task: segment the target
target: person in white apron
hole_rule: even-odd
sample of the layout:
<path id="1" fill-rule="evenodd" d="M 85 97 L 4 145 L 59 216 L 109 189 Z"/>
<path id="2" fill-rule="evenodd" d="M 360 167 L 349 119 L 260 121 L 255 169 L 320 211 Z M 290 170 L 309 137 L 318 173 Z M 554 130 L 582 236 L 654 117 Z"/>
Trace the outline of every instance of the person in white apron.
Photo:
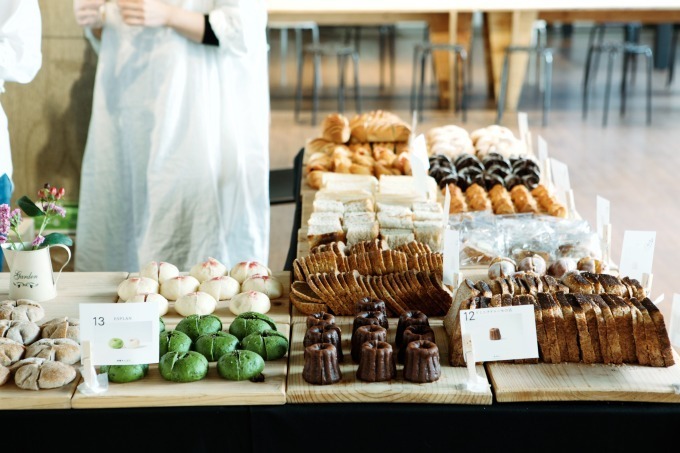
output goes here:
<path id="1" fill-rule="evenodd" d="M 78 271 L 137 271 L 149 261 L 166 261 L 185 271 L 211 257 L 230 267 L 241 261 L 258 261 L 267 265 L 269 249 L 269 103 L 266 31 L 267 15 L 264 0 L 119 0 L 107 3 L 101 0 L 74 0 L 75 16 L 98 53 L 98 60 L 91 118 L 82 167 L 74 269 Z"/>
<path id="2" fill-rule="evenodd" d="M 33 80 L 42 66 L 42 53 L 41 49 L 42 31 L 42 25 L 41 14 L 37 0 L 0 0 L 0 94 L 4 92 L 4 82 L 13 82 L 27 84 Z M 13 168 L 8 125 L 8 119 L 0 103 L 0 204 L 10 204 L 13 192 Z M 2 248 L 0 250 L 0 270 L 3 262 Z"/>

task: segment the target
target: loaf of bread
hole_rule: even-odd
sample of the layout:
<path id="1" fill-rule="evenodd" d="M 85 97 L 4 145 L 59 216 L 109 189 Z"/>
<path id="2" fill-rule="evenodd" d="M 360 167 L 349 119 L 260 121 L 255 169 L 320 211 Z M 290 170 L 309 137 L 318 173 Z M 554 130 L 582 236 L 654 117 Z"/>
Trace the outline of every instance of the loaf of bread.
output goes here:
<path id="1" fill-rule="evenodd" d="M 5 300 L 0 302 L 0 319 L 18 320 L 36 322 L 40 321 L 44 316 L 45 313 L 43 308 L 39 303 L 26 299 L 20 299 L 16 300 Z"/>
<path id="2" fill-rule="evenodd" d="M 322 138 L 331 142 L 342 144 L 348 142 L 350 137 L 351 131 L 349 120 L 343 114 L 337 113 L 333 113 L 326 116 L 321 125 L 322 133 Z"/>
<path id="3" fill-rule="evenodd" d="M 35 357 L 21 360 L 10 367 L 10 369 L 14 374 L 14 380 L 17 387 L 27 390 L 32 390 L 51 389 L 58 388 L 70 383 L 75 380 L 77 374 L 74 367 L 61 362 L 53 361 Z"/>

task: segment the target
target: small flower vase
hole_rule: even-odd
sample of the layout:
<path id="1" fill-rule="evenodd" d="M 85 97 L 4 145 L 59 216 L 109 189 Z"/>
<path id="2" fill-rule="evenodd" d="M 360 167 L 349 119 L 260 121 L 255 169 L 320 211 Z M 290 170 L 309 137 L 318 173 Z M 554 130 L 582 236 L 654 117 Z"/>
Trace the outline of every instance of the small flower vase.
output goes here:
<path id="1" fill-rule="evenodd" d="M 55 244 L 35 250 L 30 249 L 31 243 L 23 243 L 25 250 L 14 250 L 8 242 L 2 245 L 4 255 L 8 265 L 10 277 L 9 282 L 9 297 L 14 300 L 27 299 L 37 302 L 42 302 L 56 298 L 56 285 L 63 269 L 71 259 L 71 251 L 67 246 L 60 244 Z M 64 249 L 67 254 L 67 258 L 55 277 L 51 259 L 51 249 L 57 247 Z"/>

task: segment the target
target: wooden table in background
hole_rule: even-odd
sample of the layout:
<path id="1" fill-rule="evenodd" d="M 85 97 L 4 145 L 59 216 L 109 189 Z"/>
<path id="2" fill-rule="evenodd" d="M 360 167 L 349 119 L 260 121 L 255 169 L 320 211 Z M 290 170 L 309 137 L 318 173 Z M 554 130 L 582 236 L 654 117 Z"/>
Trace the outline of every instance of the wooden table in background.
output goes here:
<path id="1" fill-rule="evenodd" d="M 429 24 L 431 41 L 435 43 L 459 43 L 470 49 L 472 13 L 480 11 L 485 13 L 485 38 L 486 60 L 490 95 L 497 99 L 505 49 L 509 44 L 529 46 L 531 38 L 531 24 L 537 19 L 543 19 L 549 22 L 598 21 L 638 21 L 644 23 L 665 23 L 680 22 L 680 3 L 676 0 L 659 0 L 628 2 L 609 0 L 580 0 L 547 2 L 535 0 L 514 1 L 511 5 L 506 1 L 494 0 L 418 0 L 348 0 L 329 2 L 310 0 L 266 0 L 270 21 L 290 21 L 312 20 L 321 25 L 378 25 L 406 21 L 422 20 Z M 527 54 L 519 53 L 511 57 L 506 106 L 506 111 L 516 111 L 525 75 L 528 58 Z M 449 53 L 437 52 L 434 57 L 437 77 L 439 82 L 440 108 L 451 108 L 452 78 L 450 72 Z"/>

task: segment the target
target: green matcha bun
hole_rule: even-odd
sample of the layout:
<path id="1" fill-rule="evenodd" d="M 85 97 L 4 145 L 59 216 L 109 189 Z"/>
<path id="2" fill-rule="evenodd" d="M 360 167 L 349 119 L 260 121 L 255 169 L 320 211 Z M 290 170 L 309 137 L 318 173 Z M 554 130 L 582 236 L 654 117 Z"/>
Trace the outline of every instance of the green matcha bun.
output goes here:
<path id="1" fill-rule="evenodd" d="M 159 317 L 159 332 L 164 332 L 166 329 L 165 323 L 162 317 Z"/>
<path id="2" fill-rule="evenodd" d="M 109 347 L 113 348 L 114 349 L 120 349 L 123 347 L 124 343 L 122 339 L 118 338 L 111 338 L 109 341 Z"/>
<path id="3" fill-rule="evenodd" d="M 108 374 L 108 382 L 125 383 L 136 381 L 142 379 L 148 374 L 149 364 L 139 364 L 137 365 L 104 365 L 100 367 L 100 372 Z"/>
<path id="4" fill-rule="evenodd" d="M 239 341 L 237 337 L 224 331 L 220 331 L 212 334 L 206 334 L 199 336 L 194 345 L 194 350 L 204 355 L 209 362 L 216 362 L 222 355 L 236 350 L 239 345 Z"/>
<path id="5" fill-rule="evenodd" d="M 219 317 L 211 314 L 205 315 L 192 314 L 180 320 L 175 329 L 184 332 L 191 338 L 192 342 L 196 341 L 200 335 L 214 333 L 218 332 L 222 330 L 222 323 Z"/>
<path id="6" fill-rule="evenodd" d="M 162 357 L 166 353 L 171 351 L 184 352 L 191 350 L 192 344 L 191 338 L 184 332 L 177 330 L 171 330 L 160 333 L 159 338 L 159 357 Z"/>
<path id="7" fill-rule="evenodd" d="M 201 380 L 207 375 L 209 364 L 207 359 L 201 354 L 195 351 L 181 352 L 172 351 L 165 354 L 160 358 L 159 365 L 159 370 L 162 377 L 168 381 L 177 382 L 192 382 Z"/>
<path id="8" fill-rule="evenodd" d="M 279 359 L 285 356 L 288 350 L 289 343 L 286 337 L 280 332 L 269 329 L 262 332 L 251 333 L 242 340 L 242 349 L 251 351 L 257 353 L 266 361 Z"/>
<path id="9" fill-rule="evenodd" d="M 261 374 L 265 366 L 265 361 L 259 354 L 246 350 L 237 350 L 223 355 L 217 360 L 217 370 L 219 375 L 225 379 L 235 381 L 241 381 L 255 378 Z"/>
<path id="10" fill-rule="evenodd" d="M 237 337 L 240 341 L 248 335 L 253 333 L 262 332 L 266 330 L 277 330 L 275 322 L 269 316 L 256 312 L 244 312 L 237 316 L 231 324 L 228 332 Z"/>

